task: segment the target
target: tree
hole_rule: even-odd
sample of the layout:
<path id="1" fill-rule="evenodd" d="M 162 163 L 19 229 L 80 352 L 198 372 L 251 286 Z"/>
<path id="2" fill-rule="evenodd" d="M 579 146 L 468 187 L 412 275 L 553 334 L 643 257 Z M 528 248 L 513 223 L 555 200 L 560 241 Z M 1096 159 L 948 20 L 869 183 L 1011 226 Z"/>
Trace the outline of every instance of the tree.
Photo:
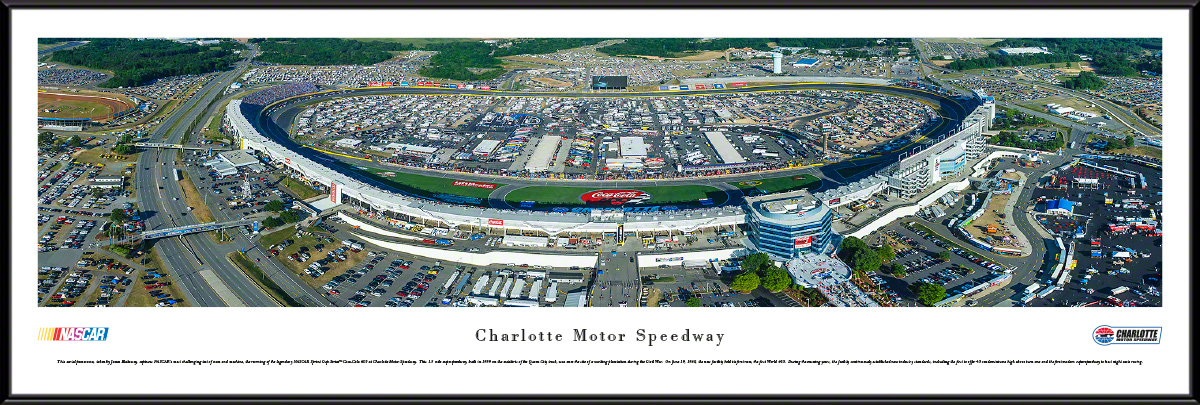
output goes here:
<path id="1" fill-rule="evenodd" d="M 699 307 L 702 305 L 700 299 L 696 297 L 691 297 L 693 298 L 689 298 L 686 302 L 686 305 L 690 307 Z"/>
<path id="2" fill-rule="evenodd" d="M 79 147 L 82 143 L 82 139 L 77 136 L 73 136 L 67 140 L 67 146 L 72 147 Z"/>
<path id="3" fill-rule="evenodd" d="M 889 262 L 895 259 L 896 255 L 894 249 L 889 245 L 884 245 L 879 248 L 875 250 L 881 258 L 883 262 Z"/>
<path id="4" fill-rule="evenodd" d="M 931 306 L 936 303 L 946 298 L 946 292 L 943 286 L 930 283 L 922 283 L 918 285 L 917 290 L 918 300 L 927 306 Z"/>
<path id="5" fill-rule="evenodd" d="M 762 287 L 773 293 L 781 291 L 791 285 L 792 281 L 790 275 L 785 271 L 772 265 L 770 269 L 765 271 L 761 281 Z"/>
<path id="6" fill-rule="evenodd" d="M 272 212 L 279 212 L 284 210 L 284 204 L 279 200 L 272 200 L 265 205 L 265 209 Z"/>
<path id="7" fill-rule="evenodd" d="M 898 263 L 892 263 L 890 267 L 891 267 L 891 272 L 895 277 L 902 278 L 906 276 L 906 271 L 904 266 Z"/>
<path id="8" fill-rule="evenodd" d="M 747 293 L 759 287 L 761 281 L 759 276 L 755 273 L 751 272 L 743 272 L 735 277 L 734 281 L 729 285 L 731 289 L 745 293 Z"/>
<path id="9" fill-rule="evenodd" d="M 127 155 L 135 153 L 136 149 L 134 146 L 127 144 L 122 144 L 113 146 L 112 151 L 118 154 Z"/>
<path id="10" fill-rule="evenodd" d="M 1125 146 L 1128 147 L 1134 147 L 1136 142 L 1135 139 L 1132 135 L 1128 135 L 1125 139 Z"/>
<path id="11" fill-rule="evenodd" d="M 98 188 L 93 188 L 91 191 L 92 196 L 95 197 L 99 197 L 105 194 L 106 190 L 96 187 Z"/>
<path id="12" fill-rule="evenodd" d="M 857 237 L 849 236 L 842 240 L 839 249 L 839 256 L 845 261 L 850 259 L 855 252 L 860 249 L 864 249 L 868 247 L 867 244 Z"/>
<path id="13" fill-rule="evenodd" d="M 123 209 L 113 209 L 110 216 L 110 220 L 114 223 L 118 223 L 117 224 L 125 222 L 128 219 Z"/>
<path id="14" fill-rule="evenodd" d="M 741 268 L 745 271 L 758 273 L 766 266 L 770 264 L 769 256 L 767 254 L 759 252 L 747 256 L 742 259 Z"/>
<path id="15" fill-rule="evenodd" d="M 863 272 L 871 272 L 876 270 L 881 266 L 882 262 L 879 254 L 875 250 L 863 248 L 865 249 L 856 249 L 850 258 L 849 264 L 854 269 Z"/>
<path id="16" fill-rule="evenodd" d="M 53 132 L 41 132 L 38 136 L 38 145 L 45 145 L 53 143 L 55 139 Z"/>
<path id="17" fill-rule="evenodd" d="M 951 258 L 951 254 L 948 250 L 944 250 L 940 252 L 939 251 L 938 256 L 942 261 L 947 261 Z"/>
<path id="18" fill-rule="evenodd" d="M 268 228 L 274 228 L 283 225 L 283 221 L 282 221 L 277 217 L 269 217 L 262 221 L 262 225 Z"/>

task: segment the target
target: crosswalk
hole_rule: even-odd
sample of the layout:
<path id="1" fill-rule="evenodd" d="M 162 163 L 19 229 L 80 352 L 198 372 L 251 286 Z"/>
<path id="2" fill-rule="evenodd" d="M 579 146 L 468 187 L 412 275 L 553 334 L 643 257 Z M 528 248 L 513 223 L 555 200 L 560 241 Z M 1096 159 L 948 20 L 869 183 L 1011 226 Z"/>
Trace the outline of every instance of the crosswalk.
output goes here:
<path id="1" fill-rule="evenodd" d="M 607 280 L 609 281 L 602 281 L 597 284 L 607 287 L 629 287 L 631 288 L 640 286 L 640 282 L 632 281 Z"/>

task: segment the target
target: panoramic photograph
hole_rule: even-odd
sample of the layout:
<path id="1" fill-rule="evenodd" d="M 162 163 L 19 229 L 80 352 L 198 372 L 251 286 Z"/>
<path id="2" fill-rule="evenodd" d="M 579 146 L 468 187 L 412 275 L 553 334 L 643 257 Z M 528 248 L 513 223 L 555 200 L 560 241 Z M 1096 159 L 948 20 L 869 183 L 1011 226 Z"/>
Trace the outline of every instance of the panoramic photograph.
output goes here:
<path id="1" fill-rule="evenodd" d="M 38 38 L 38 291 L 38 307 L 1162 307 L 1162 38 L 725 38 Z"/>

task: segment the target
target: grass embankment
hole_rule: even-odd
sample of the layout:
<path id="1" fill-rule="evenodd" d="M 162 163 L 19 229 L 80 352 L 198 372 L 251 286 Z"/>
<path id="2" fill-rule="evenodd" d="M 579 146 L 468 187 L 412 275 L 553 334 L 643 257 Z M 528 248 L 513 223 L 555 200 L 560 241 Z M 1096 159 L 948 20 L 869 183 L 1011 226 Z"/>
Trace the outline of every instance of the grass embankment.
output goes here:
<path id="1" fill-rule="evenodd" d="M 715 205 L 725 204 L 729 196 L 723 191 L 712 186 L 694 185 L 683 185 L 681 186 L 615 187 L 610 189 L 635 190 L 642 191 L 652 196 L 651 200 L 641 203 L 646 205 L 684 203 L 698 205 L 697 200 L 708 198 L 712 198 Z M 523 201 L 536 201 L 535 207 L 574 205 L 585 205 L 579 195 L 592 191 L 607 189 L 603 187 L 569 187 L 547 186 L 533 186 L 518 189 L 506 194 L 505 200 L 514 205 L 518 204 Z"/>
<path id="2" fill-rule="evenodd" d="M 451 179 L 427 176 L 371 168 L 366 170 L 377 179 L 407 193 L 428 197 L 441 193 L 467 197 L 471 197 L 486 200 L 494 189 L 452 185 L 457 180 Z M 495 184 L 496 188 L 504 186 L 505 184 L 486 181 L 474 181 L 478 183 Z"/>
<path id="3" fill-rule="evenodd" d="M 195 186 L 189 178 L 186 173 L 182 173 L 180 183 L 184 193 L 185 200 L 188 206 L 193 207 L 191 214 L 195 216 L 196 220 L 200 223 L 214 222 L 214 218 L 212 213 Z"/>
<path id="4" fill-rule="evenodd" d="M 288 189 L 300 199 L 304 200 L 320 195 L 316 190 L 300 181 L 298 181 L 289 177 L 284 177 L 279 184 Z"/>
<path id="5" fill-rule="evenodd" d="M 291 307 L 299 307 L 304 306 L 293 299 L 280 287 L 266 276 L 264 272 L 257 266 L 246 258 L 243 253 L 235 252 L 231 252 L 225 257 L 236 265 L 256 283 L 260 288 L 266 292 L 277 302 L 284 306 Z"/>
<path id="6" fill-rule="evenodd" d="M 822 181 L 814 176 L 806 174 L 801 174 L 767 179 L 736 182 L 727 182 L 745 192 L 749 190 L 756 189 L 768 194 L 773 193 L 790 191 L 802 189 L 812 190 L 821 186 Z"/>
<path id="7" fill-rule="evenodd" d="M 1141 156 L 1150 157 L 1162 160 L 1162 149 L 1149 146 L 1135 146 L 1135 147 L 1116 149 L 1110 152 L 1113 153 L 1121 153 Z"/>

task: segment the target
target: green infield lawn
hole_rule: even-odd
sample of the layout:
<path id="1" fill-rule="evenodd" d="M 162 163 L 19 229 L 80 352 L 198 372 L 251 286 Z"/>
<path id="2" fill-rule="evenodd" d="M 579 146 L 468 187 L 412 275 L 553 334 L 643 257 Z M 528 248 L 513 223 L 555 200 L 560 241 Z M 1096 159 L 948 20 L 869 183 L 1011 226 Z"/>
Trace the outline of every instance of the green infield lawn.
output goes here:
<path id="1" fill-rule="evenodd" d="M 728 183 L 746 192 L 753 189 L 757 189 L 767 194 L 805 189 L 811 190 L 821 186 L 821 180 L 812 175 L 804 174 L 758 180 L 734 182 Z"/>
<path id="2" fill-rule="evenodd" d="M 378 179 L 402 191 L 421 196 L 429 197 L 435 194 L 442 193 L 460 196 L 477 198 L 487 200 L 490 194 L 495 189 L 453 185 L 454 179 L 441 178 L 411 174 L 396 171 L 368 168 L 366 171 Z M 496 188 L 504 186 L 505 184 L 486 181 L 474 181 L 478 183 L 495 184 Z M 390 173 L 395 176 L 385 176 Z"/>
<path id="3" fill-rule="evenodd" d="M 691 205 L 699 206 L 698 200 L 706 198 L 712 198 L 715 205 L 725 204 L 729 196 L 723 191 L 712 186 L 696 185 L 682 185 L 680 186 L 618 187 L 609 187 L 613 189 L 621 189 L 638 190 L 651 194 L 652 198 L 643 204 L 650 205 L 680 203 L 687 203 Z M 535 207 L 574 205 L 585 205 L 579 196 L 587 192 L 605 189 L 601 187 L 569 187 L 547 186 L 532 186 L 518 189 L 508 193 L 504 199 L 514 206 L 523 201 L 536 201 Z"/>

